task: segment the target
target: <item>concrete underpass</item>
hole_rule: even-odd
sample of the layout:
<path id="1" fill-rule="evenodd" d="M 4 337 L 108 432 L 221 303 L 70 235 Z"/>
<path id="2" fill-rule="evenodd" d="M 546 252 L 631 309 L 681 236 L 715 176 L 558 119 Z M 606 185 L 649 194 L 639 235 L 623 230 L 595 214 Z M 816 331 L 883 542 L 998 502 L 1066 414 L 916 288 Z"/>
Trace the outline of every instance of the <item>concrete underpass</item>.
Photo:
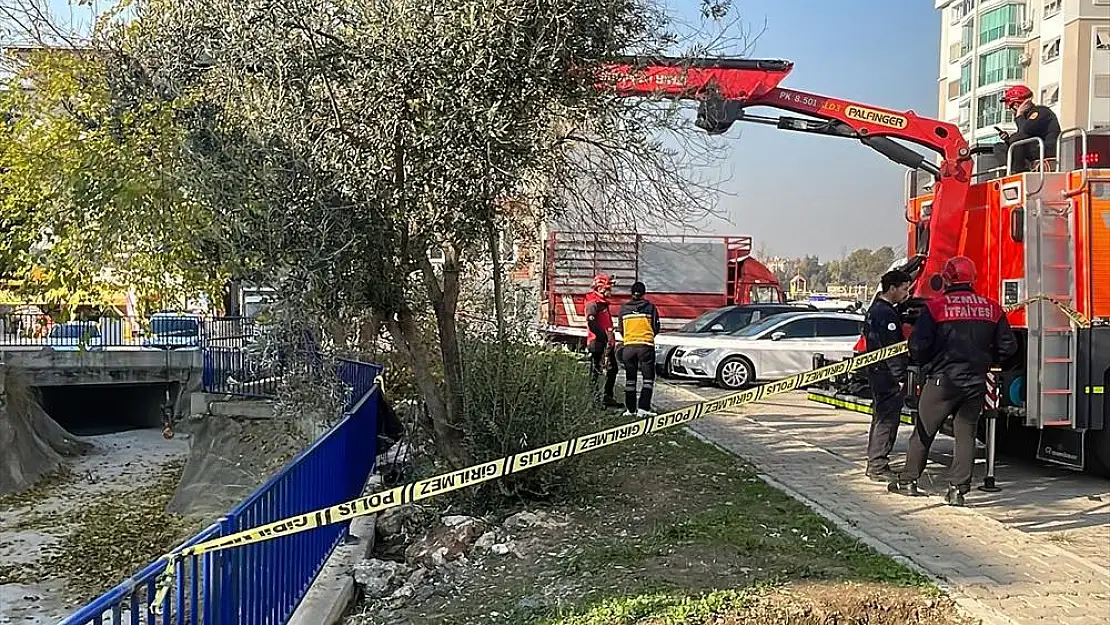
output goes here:
<path id="1" fill-rule="evenodd" d="M 163 411 L 168 386 L 171 398 L 177 398 L 179 383 L 161 383 L 94 385 L 38 386 L 44 410 L 65 429 L 75 435 L 97 435 L 136 429 L 161 428 Z"/>

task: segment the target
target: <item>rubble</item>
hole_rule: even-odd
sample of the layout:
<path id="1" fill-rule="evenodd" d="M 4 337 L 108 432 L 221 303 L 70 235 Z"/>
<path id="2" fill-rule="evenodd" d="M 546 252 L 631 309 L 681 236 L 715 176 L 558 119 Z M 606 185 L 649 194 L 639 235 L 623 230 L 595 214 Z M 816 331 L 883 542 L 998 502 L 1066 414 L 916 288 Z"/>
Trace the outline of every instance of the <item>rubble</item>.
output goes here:
<path id="1" fill-rule="evenodd" d="M 410 568 L 403 563 L 386 560 L 368 559 L 360 562 L 355 566 L 354 573 L 355 582 L 363 589 L 363 596 L 369 600 L 375 600 L 388 596 L 410 572 Z"/>
<path id="2" fill-rule="evenodd" d="M 485 531 L 484 524 L 478 518 L 463 516 L 449 516 L 443 518 L 439 524 L 405 550 L 405 557 L 407 562 L 427 568 L 438 568 L 448 562 L 459 559 Z"/>
<path id="3" fill-rule="evenodd" d="M 426 508 L 416 504 L 406 504 L 401 506 L 384 511 L 378 515 L 376 523 L 376 531 L 378 539 L 387 541 L 398 538 L 403 539 L 413 535 L 423 528 L 432 515 Z"/>
<path id="4" fill-rule="evenodd" d="M 533 512 L 521 511 L 508 517 L 503 523 L 503 527 L 510 530 L 520 530 L 537 528 L 548 529 L 565 526 L 566 522 L 556 520 L 552 515 L 544 511 Z"/>

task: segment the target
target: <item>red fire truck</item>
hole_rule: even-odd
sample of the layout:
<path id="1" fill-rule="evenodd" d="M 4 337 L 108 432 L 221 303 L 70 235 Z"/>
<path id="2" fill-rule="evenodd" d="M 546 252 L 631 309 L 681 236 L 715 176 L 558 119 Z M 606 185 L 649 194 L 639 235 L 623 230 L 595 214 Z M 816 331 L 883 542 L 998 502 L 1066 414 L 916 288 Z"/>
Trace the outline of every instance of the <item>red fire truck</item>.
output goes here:
<path id="1" fill-rule="evenodd" d="M 563 231 L 549 231 L 544 242 L 541 323 L 553 339 L 560 342 L 579 343 L 586 337 L 585 299 L 595 275 L 606 272 L 615 282 L 613 302 L 616 307 L 629 298 L 628 289 L 635 281 L 643 281 L 649 290 L 651 300 L 658 308 L 664 329 L 675 329 L 708 310 L 732 304 L 786 301 L 781 287 L 774 273 L 752 256 L 752 240 L 750 236 L 670 235 L 646 235 L 634 233 Z"/>
<path id="2" fill-rule="evenodd" d="M 947 259 L 960 254 L 971 256 L 980 268 L 976 289 L 1012 306 L 1033 297 L 1051 298 L 1074 314 L 1068 315 L 1057 305 L 1042 298 L 1009 314 L 1024 349 L 1015 362 L 1003 363 L 999 441 L 1004 446 L 1019 446 L 1026 440 L 1041 459 L 1110 476 L 1110 404 L 1104 401 L 1106 385 L 1110 385 L 1110 135 L 1078 129 L 1065 130 L 1057 150 L 1059 158 L 1036 173 L 1012 174 L 1009 163 L 1002 171 L 975 172 L 975 157 L 991 152 L 990 146 L 971 148 L 955 125 L 903 112 L 778 87 L 793 65 L 783 60 L 631 58 L 610 67 L 602 85 L 630 97 L 653 96 L 698 100 L 698 126 L 713 134 L 723 133 L 736 121 L 763 123 L 782 129 L 857 140 L 911 170 L 911 182 L 926 179 L 931 183 L 928 193 L 911 192 L 905 209 L 911 254 L 903 267 L 915 277 L 910 313 L 942 290 L 939 274 Z M 851 392 L 863 390 L 858 380 L 842 380 L 824 389 L 810 389 L 810 399 L 868 413 L 870 401 Z M 768 107 L 805 115 L 772 117 L 752 115 L 749 108 Z M 940 155 L 938 164 L 896 139 L 930 149 Z"/>

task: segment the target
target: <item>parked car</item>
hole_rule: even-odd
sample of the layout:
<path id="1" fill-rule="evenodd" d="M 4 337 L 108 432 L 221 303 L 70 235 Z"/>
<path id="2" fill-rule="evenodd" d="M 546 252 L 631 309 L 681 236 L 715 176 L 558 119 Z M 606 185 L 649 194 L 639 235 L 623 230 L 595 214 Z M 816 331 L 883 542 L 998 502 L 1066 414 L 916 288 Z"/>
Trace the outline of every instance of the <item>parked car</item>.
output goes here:
<path id="1" fill-rule="evenodd" d="M 693 337 L 702 337 L 728 334 L 773 315 L 802 310 L 817 310 L 813 305 L 803 302 L 786 304 L 762 303 L 726 306 L 708 311 L 681 327 L 677 332 L 662 333 L 655 338 L 656 368 L 663 377 L 669 375 L 668 361 L 677 347 L 686 344 L 686 339 Z"/>
<path id="2" fill-rule="evenodd" d="M 56 351 L 77 351 L 84 350 L 93 351 L 103 349 L 103 339 L 99 326 L 94 322 L 82 321 L 55 324 L 51 327 L 46 338 L 46 346 Z"/>
<path id="3" fill-rule="evenodd" d="M 173 313 L 159 312 L 150 317 L 150 331 L 143 341 L 143 347 L 154 349 L 168 350 L 185 349 L 199 349 L 202 345 L 204 338 L 205 322 L 201 315 L 189 313 Z"/>
<path id="4" fill-rule="evenodd" d="M 851 357 L 855 345 L 863 329 L 864 316 L 855 314 L 817 311 L 776 314 L 729 334 L 688 338 L 674 353 L 670 362 L 670 374 L 680 378 L 714 381 L 719 386 L 733 391 L 758 382 L 778 379 L 812 369 L 813 355 L 820 353 L 831 360 Z"/>

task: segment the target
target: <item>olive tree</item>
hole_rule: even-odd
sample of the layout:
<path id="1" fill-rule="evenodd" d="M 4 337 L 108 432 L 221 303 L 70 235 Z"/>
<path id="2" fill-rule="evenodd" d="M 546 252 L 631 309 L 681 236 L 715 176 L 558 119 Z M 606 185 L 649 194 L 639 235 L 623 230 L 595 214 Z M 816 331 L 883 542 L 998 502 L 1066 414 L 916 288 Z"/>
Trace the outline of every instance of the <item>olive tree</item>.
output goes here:
<path id="1" fill-rule="evenodd" d="M 440 454 L 456 466 L 470 461 L 458 423 L 462 408 L 457 311 L 464 268 L 489 254 L 491 235 L 509 219 L 533 224 L 564 213 L 647 223 L 690 221 L 712 209 L 704 188 L 688 179 L 688 148 L 667 148 L 660 135 L 687 123 L 670 103 L 617 98 L 602 84 L 598 68 L 624 54 L 654 54 L 673 43 L 665 14 L 643 0 L 460 0 L 455 2 L 319 0 L 142 0 L 134 3 L 134 21 L 115 32 L 111 45 L 122 52 L 120 64 L 130 90 L 151 101 L 170 104 L 187 137 L 176 183 L 191 200 L 208 207 L 214 218 L 204 237 L 206 254 L 233 274 L 276 283 L 297 317 L 317 327 L 332 329 L 330 340 L 344 344 L 358 320 L 383 325 L 413 368 L 416 383 L 426 401 Z"/>

